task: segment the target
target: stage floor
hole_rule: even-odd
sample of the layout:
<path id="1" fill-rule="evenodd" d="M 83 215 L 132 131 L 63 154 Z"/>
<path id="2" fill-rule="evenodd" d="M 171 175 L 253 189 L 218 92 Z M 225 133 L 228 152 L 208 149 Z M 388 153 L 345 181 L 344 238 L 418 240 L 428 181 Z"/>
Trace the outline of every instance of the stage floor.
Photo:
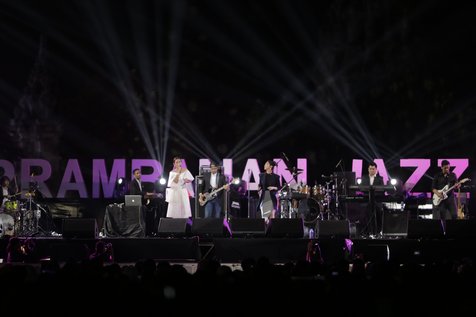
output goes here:
<path id="1" fill-rule="evenodd" d="M 203 239 L 198 237 L 178 238 L 101 238 L 101 240 L 112 245 L 115 263 L 134 263 L 138 261 L 148 259 L 184 263 L 197 263 L 205 259 L 214 259 L 224 263 L 233 263 L 238 264 L 244 259 L 249 258 L 258 259 L 264 256 L 274 263 L 283 263 L 307 260 L 317 261 L 321 258 L 326 263 L 332 263 L 342 260 L 350 261 L 358 256 L 366 261 L 382 261 L 389 260 L 401 263 L 413 262 L 422 263 L 469 258 L 474 258 L 476 249 L 475 245 L 476 239 L 471 238 L 449 239 L 414 239 L 402 238 L 380 239 L 367 239 L 357 238 L 353 239 L 337 238 L 316 239 L 282 238 L 225 238 Z M 79 261 L 86 258 L 93 252 L 95 244 L 98 239 L 67 239 L 59 237 L 34 237 L 30 238 L 20 238 L 23 242 L 27 239 L 34 239 L 36 244 L 36 254 L 39 259 L 54 259 L 60 262 L 71 260 Z M 9 239 L 0 239 L 0 257 L 6 261 L 5 251 Z"/>

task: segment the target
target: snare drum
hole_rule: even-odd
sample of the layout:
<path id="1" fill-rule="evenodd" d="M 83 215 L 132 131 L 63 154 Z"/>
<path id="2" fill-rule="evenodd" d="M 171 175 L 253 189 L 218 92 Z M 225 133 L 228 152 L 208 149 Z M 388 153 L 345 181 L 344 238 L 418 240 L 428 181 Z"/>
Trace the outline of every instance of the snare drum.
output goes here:
<path id="1" fill-rule="evenodd" d="M 4 211 L 8 213 L 13 213 L 19 210 L 18 207 L 18 201 L 6 201 Z"/>
<path id="2" fill-rule="evenodd" d="M 7 236 L 13 236 L 14 234 L 14 219 L 11 215 L 4 213 L 0 213 L 0 238 L 6 235 Z"/>

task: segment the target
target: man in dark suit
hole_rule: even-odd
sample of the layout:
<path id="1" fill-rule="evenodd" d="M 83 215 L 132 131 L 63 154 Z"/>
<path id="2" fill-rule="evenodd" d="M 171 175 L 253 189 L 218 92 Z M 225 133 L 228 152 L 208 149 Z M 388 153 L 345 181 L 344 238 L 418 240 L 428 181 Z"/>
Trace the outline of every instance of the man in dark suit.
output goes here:
<path id="1" fill-rule="evenodd" d="M 129 185 L 129 194 L 132 195 L 141 195 L 143 204 L 148 204 L 150 199 L 151 199 L 158 196 L 155 193 L 146 191 L 145 187 L 142 183 L 141 178 L 141 173 L 140 169 L 137 168 L 133 170 L 133 178 L 130 184 Z"/>
<path id="2" fill-rule="evenodd" d="M 373 201 L 369 201 L 367 208 L 368 220 L 366 228 L 369 234 L 373 237 L 375 237 L 381 233 L 382 229 L 382 215 L 383 217 L 382 205 L 380 201 L 383 195 L 383 192 L 377 192 L 373 191 Z M 376 163 L 370 161 L 368 168 L 368 174 L 362 176 L 361 181 L 362 179 L 361 185 L 366 186 L 375 186 L 384 185 L 383 178 L 379 175 Z M 373 190 L 372 188 L 369 190 Z"/>
<path id="3" fill-rule="evenodd" d="M 156 196 L 154 193 L 146 191 L 144 184 L 142 184 L 141 179 L 141 170 L 137 168 L 133 170 L 133 178 L 129 186 L 129 195 L 139 195 L 143 198 L 141 199 L 142 205 L 141 212 L 143 217 L 145 217 L 146 233 L 147 235 L 151 235 L 156 231 L 153 231 L 157 228 L 159 219 L 162 215 L 158 214 L 159 210 L 153 202 Z"/>
<path id="4" fill-rule="evenodd" d="M 139 195 L 143 196 L 145 194 L 144 193 L 141 181 L 141 173 L 140 169 L 137 168 L 133 170 L 133 178 L 130 184 L 129 190 L 129 194 L 132 195 Z"/>
<path id="5" fill-rule="evenodd" d="M 222 188 L 216 195 L 217 196 L 209 196 L 209 200 L 206 202 L 205 209 L 205 218 L 213 217 L 216 218 L 220 218 L 222 211 L 222 207 L 224 203 L 224 190 L 228 190 L 228 186 L 224 175 L 220 173 L 217 163 L 211 161 L 210 166 L 210 172 L 204 173 L 203 177 L 203 181 L 200 188 L 199 193 L 200 191 L 199 198 L 202 202 L 206 200 L 206 193 L 210 193 L 215 190 Z"/>

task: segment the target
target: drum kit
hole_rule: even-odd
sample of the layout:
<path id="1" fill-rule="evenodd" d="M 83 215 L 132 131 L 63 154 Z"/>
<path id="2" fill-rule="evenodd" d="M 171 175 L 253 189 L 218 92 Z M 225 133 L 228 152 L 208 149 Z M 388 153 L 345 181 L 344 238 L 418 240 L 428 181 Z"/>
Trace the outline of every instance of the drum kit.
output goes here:
<path id="1" fill-rule="evenodd" d="M 14 197 L 10 197 L 3 202 L 3 205 L 0 209 L 0 238 L 7 236 L 31 236 L 39 231 L 39 220 L 41 216 L 41 212 L 40 208 L 33 200 L 34 193 L 28 192 L 23 196 L 27 199 L 25 200 L 9 200 Z M 18 193 L 12 196 L 20 195 L 22 193 Z"/>
<path id="2" fill-rule="evenodd" d="M 305 224 L 315 224 L 319 220 L 332 220 L 339 219 L 337 212 L 338 206 L 335 198 L 338 195 L 335 184 L 335 180 L 329 177 L 327 182 L 323 185 L 315 183 L 313 187 L 302 183 L 292 186 L 287 182 L 285 182 L 279 193 L 280 204 L 281 208 L 281 218 L 295 218 L 302 217 Z M 293 169 L 293 181 L 294 176 L 302 172 L 302 169 Z"/>

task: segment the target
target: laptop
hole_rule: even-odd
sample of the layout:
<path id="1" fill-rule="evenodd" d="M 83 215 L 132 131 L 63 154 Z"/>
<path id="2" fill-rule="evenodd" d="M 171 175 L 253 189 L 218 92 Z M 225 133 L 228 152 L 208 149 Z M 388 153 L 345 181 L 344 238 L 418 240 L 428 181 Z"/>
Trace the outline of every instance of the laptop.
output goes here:
<path id="1" fill-rule="evenodd" d="M 125 195 L 125 205 L 126 207 L 133 206 L 142 206 L 142 196 L 140 195 Z"/>

